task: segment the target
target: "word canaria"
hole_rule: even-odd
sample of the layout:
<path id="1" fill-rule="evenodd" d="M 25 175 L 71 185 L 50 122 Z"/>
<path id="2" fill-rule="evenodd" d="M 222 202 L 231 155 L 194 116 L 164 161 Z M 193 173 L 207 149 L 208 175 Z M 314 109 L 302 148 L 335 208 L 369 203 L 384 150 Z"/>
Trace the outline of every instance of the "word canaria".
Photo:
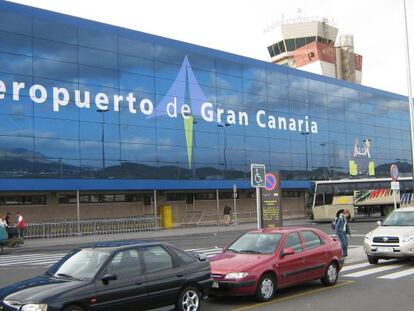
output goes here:
<path id="1" fill-rule="evenodd" d="M 256 122 L 259 127 L 264 128 L 284 130 L 297 131 L 316 134 L 318 131 L 318 124 L 314 121 L 309 121 L 309 117 L 305 115 L 304 119 L 287 118 L 282 116 L 277 117 L 273 115 L 267 115 L 265 110 L 260 110 L 256 112 Z M 207 102 L 201 105 L 201 115 L 204 120 L 208 122 L 212 122 L 232 124 L 247 125 L 249 124 L 249 116 L 247 112 L 236 112 L 232 110 L 225 110 L 221 108 L 214 109 L 212 104 Z"/>
<path id="2" fill-rule="evenodd" d="M 81 109 L 90 109 L 93 102 L 98 111 L 106 111 L 110 109 L 110 104 L 114 112 L 119 112 L 121 107 L 126 105 L 129 113 L 134 114 L 141 113 L 149 117 L 153 114 L 155 110 L 154 103 L 148 98 L 143 98 L 138 100 L 134 93 L 130 92 L 126 95 L 115 94 L 110 96 L 104 93 L 100 92 L 92 96 L 90 91 L 84 90 L 74 90 L 74 99 L 72 98 L 68 89 L 61 87 L 53 87 L 48 91 L 45 86 L 38 84 L 34 84 L 28 87 L 26 86 L 25 82 L 12 82 L 11 91 L 8 91 L 5 83 L 0 79 L 0 100 L 4 100 L 6 94 L 10 94 L 13 101 L 20 101 L 21 96 L 28 93 L 30 98 L 34 103 L 43 104 L 47 102 L 50 94 L 52 95 L 52 107 L 53 111 L 58 112 L 64 107 L 74 102 L 77 107 Z M 202 103 L 199 107 L 199 111 L 191 111 L 195 108 L 187 104 L 178 104 L 177 97 L 173 97 L 173 99 L 164 106 L 157 106 L 157 114 L 167 116 L 171 118 L 177 118 L 180 114 L 185 120 L 193 116 L 199 116 L 206 122 L 224 123 L 245 126 L 249 126 L 249 114 L 244 111 L 237 112 L 231 109 L 215 108 L 215 105 L 209 102 Z M 317 122 L 309 120 L 309 116 L 304 116 L 304 119 L 287 118 L 283 116 L 275 116 L 263 110 L 258 110 L 255 117 L 257 126 L 264 128 L 295 131 L 318 134 L 318 126 Z"/>

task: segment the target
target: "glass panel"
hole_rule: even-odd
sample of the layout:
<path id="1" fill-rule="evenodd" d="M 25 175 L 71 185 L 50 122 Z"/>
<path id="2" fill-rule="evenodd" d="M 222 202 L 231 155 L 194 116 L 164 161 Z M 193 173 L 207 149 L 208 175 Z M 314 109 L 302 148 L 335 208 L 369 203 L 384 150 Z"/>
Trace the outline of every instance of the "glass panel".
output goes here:
<path id="1" fill-rule="evenodd" d="M 305 45 L 306 43 L 305 38 L 296 38 L 295 41 L 296 49 L 297 49 Z"/>
<path id="2" fill-rule="evenodd" d="M 279 47 L 280 53 L 284 53 L 286 51 L 284 41 L 280 41 L 278 45 Z"/>
<path id="3" fill-rule="evenodd" d="M 293 39 L 288 39 L 286 40 L 285 40 L 287 51 L 294 51 L 295 49 L 295 40 Z"/>
<path id="4" fill-rule="evenodd" d="M 31 38 L 26 36 L 9 33 L 3 32 L 0 31 L 0 51 L 13 53 L 25 55 L 32 55 L 32 42 Z"/>
<path id="5" fill-rule="evenodd" d="M 32 18 L 21 14 L 17 14 L 1 10 L 0 13 L 0 30 L 16 33 L 28 35 L 32 35 Z"/>
<path id="6" fill-rule="evenodd" d="M 152 42 L 148 42 L 137 40 L 138 39 L 127 38 L 120 36 L 119 39 L 119 52 L 123 54 L 129 55 L 151 59 L 153 58 L 153 44 Z M 120 56 L 121 59 L 124 56 Z"/>
<path id="7" fill-rule="evenodd" d="M 284 249 L 288 248 L 292 248 L 295 252 L 296 253 L 302 252 L 302 247 L 300 239 L 298 234 L 296 233 L 293 233 L 289 234 L 287 239 L 284 245 Z"/>
<path id="8" fill-rule="evenodd" d="M 242 64 L 218 58 L 216 60 L 216 68 L 217 72 L 234 75 L 237 76 L 242 76 L 242 72 L 243 72 L 242 68 Z"/>
<path id="9" fill-rule="evenodd" d="M 46 78 L 50 79 L 54 79 L 73 82 L 78 82 L 78 70 L 77 65 L 49 60 L 41 59 L 33 59 L 33 67 L 34 75 L 37 76 Z"/>
<path id="10" fill-rule="evenodd" d="M 79 159 L 79 142 L 73 140 L 51 139 L 39 138 L 35 138 L 34 143 L 35 141 L 35 154 L 39 161 L 41 156 L 51 159 Z"/>
<path id="11" fill-rule="evenodd" d="M 141 263 L 138 250 L 134 249 L 130 249 L 128 250 L 122 251 L 116 254 L 108 264 L 105 268 L 105 274 L 112 274 L 117 276 L 117 279 L 115 281 L 111 281 L 115 284 L 119 281 L 121 281 L 139 276 L 143 274 Z"/>
<path id="12" fill-rule="evenodd" d="M 322 245 L 322 242 L 319 236 L 313 232 L 309 231 L 303 231 L 304 245 L 305 249 L 311 249 L 316 248 Z"/>
<path id="13" fill-rule="evenodd" d="M 78 60 L 77 48 L 75 45 L 71 45 L 57 42 L 40 39 L 34 39 L 33 44 L 33 55 L 36 57 L 50 59 L 59 61 L 76 63 Z"/>
<path id="14" fill-rule="evenodd" d="M 142 74 L 146 75 L 150 75 L 150 76 L 154 74 L 154 66 L 153 61 L 141 58 L 131 56 L 121 55 L 119 57 L 119 70 L 134 73 Z"/>
<path id="15" fill-rule="evenodd" d="M 104 68 L 117 70 L 118 66 L 117 54 L 105 51 L 94 49 L 89 48 L 79 47 L 79 63 L 81 64 Z"/>
<path id="16" fill-rule="evenodd" d="M 185 55 L 185 51 L 183 50 L 167 46 L 159 45 L 155 45 L 155 53 L 154 58 L 157 60 L 165 62 L 172 64 L 176 64 L 180 65 L 183 63 Z"/>
<path id="17" fill-rule="evenodd" d="M 17 136 L 25 136 L 29 137 L 33 136 L 33 117 L 28 117 L 16 115 L 0 115 L 0 135 L 5 135 L 14 137 Z"/>
<path id="18" fill-rule="evenodd" d="M 146 269 L 146 273 L 153 273 L 173 268 L 173 263 L 171 255 L 163 248 L 160 246 L 156 246 L 152 247 L 146 247 L 142 249 L 143 257 Z"/>
<path id="19" fill-rule="evenodd" d="M 92 47 L 92 48 L 105 50 L 117 52 L 118 48 L 118 44 L 117 35 L 113 34 L 108 31 L 106 32 L 90 29 L 79 27 L 79 45 L 82 46 Z"/>
<path id="20" fill-rule="evenodd" d="M 118 86 L 118 72 L 111 70 L 92 67 L 81 65 L 79 65 L 79 82 L 89 84 L 100 85 L 114 88 Z"/>
<path id="21" fill-rule="evenodd" d="M 56 41 L 63 42 L 72 44 L 77 45 L 77 27 L 66 24 L 60 23 L 55 21 L 43 20 L 34 18 L 33 23 L 33 36 Z"/>
<path id="22" fill-rule="evenodd" d="M 0 52 L 0 71 L 9 73 L 13 73 L 21 75 L 32 76 L 32 57 L 6 53 Z"/>
<path id="23" fill-rule="evenodd" d="M 39 118 L 34 118 L 34 129 L 36 137 L 55 138 L 72 139 L 79 139 L 79 125 L 78 121 L 74 121 L 53 119 Z"/>

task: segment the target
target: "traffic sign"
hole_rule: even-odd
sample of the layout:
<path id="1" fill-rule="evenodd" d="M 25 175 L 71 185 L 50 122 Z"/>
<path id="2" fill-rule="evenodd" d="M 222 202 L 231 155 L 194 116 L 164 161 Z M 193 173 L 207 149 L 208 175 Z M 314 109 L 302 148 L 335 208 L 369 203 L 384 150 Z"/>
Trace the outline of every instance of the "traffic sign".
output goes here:
<path id="1" fill-rule="evenodd" d="M 397 165 L 393 164 L 392 164 L 390 168 L 390 173 L 391 177 L 394 182 L 397 182 L 399 178 L 399 171 Z"/>
<path id="2" fill-rule="evenodd" d="M 251 183 L 252 187 L 261 187 L 261 188 L 266 186 L 265 176 L 266 174 L 265 169 L 265 165 L 261 164 L 251 164 Z"/>
<path id="3" fill-rule="evenodd" d="M 236 193 L 237 191 L 237 185 L 235 184 L 233 184 L 233 193 Z"/>
<path id="4" fill-rule="evenodd" d="M 265 189 L 269 191 L 271 191 L 275 189 L 277 185 L 278 180 L 277 182 L 276 176 L 271 173 L 269 173 L 265 175 Z"/>
<path id="5" fill-rule="evenodd" d="M 391 184 L 391 189 L 394 190 L 400 190 L 400 183 L 395 181 L 392 181 Z"/>

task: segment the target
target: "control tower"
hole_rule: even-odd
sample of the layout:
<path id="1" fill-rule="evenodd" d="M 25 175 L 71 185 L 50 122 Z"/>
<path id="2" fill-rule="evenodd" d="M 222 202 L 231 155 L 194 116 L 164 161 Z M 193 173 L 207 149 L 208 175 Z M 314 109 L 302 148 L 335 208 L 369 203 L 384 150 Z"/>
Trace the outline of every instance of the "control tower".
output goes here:
<path id="1" fill-rule="evenodd" d="M 341 35 L 337 41 L 338 29 L 334 26 L 325 18 L 317 18 L 307 19 L 302 18 L 280 22 L 265 30 L 265 38 L 271 62 L 319 74 L 360 84 L 362 77 L 362 56 L 354 53 L 354 44 L 352 35 Z"/>

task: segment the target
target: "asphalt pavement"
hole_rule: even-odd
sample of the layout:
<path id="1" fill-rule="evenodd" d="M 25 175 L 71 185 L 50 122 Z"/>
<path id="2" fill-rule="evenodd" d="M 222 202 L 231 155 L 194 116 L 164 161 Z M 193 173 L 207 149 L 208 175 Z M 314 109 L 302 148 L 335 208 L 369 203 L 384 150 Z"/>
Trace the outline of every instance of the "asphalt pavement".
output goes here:
<path id="1" fill-rule="evenodd" d="M 225 298 L 210 297 L 204 304 L 202 310 L 210 310 L 214 311 L 229 310 L 237 311 L 248 310 L 268 310 L 299 311 L 318 310 L 322 311 L 338 310 L 387 311 L 392 309 L 401 310 L 410 310 L 414 302 L 414 297 L 412 293 L 412 286 L 414 279 L 414 261 L 382 261 L 377 265 L 369 265 L 362 248 L 363 240 L 366 233 L 376 227 L 375 222 L 358 222 L 351 224 L 352 235 L 349 239 L 350 250 L 337 285 L 332 287 L 323 287 L 319 281 L 309 282 L 303 285 L 278 291 L 273 301 L 263 304 L 257 304 L 251 297 Z M 167 241 L 183 249 L 190 250 L 210 256 L 214 255 L 244 232 L 254 228 L 255 224 L 244 224 L 238 226 L 218 227 L 182 228 L 167 230 L 106 236 L 98 236 L 78 237 L 59 239 L 27 240 L 22 248 L 9 250 L 7 255 L 0 255 L 0 287 L 44 272 L 50 264 L 56 261 L 75 245 L 97 241 L 135 239 L 145 240 L 149 239 Z M 316 224 L 309 220 L 285 221 L 285 225 L 302 225 L 316 227 L 328 233 L 333 234 L 329 224 Z"/>

